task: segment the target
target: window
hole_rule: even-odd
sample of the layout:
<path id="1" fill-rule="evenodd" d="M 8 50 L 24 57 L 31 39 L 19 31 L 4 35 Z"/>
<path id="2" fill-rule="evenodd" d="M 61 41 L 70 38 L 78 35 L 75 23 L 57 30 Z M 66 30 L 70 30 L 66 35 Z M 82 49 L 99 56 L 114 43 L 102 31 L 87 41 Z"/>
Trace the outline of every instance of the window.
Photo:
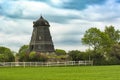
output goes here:
<path id="1" fill-rule="evenodd" d="M 39 40 L 43 39 L 41 38 L 43 37 L 39 36 Z"/>
<path id="2" fill-rule="evenodd" d="M 46 25 L 49 23 L 45 22 Z"/>

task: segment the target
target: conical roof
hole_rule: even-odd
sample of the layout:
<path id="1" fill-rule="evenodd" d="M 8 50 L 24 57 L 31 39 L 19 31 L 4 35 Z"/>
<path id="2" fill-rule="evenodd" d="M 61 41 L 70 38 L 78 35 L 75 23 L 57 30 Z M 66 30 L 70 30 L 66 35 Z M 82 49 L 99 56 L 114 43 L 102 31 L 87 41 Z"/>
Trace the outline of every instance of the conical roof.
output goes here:
<path id="1" fill-rule="evenodd" d="M 33 22 L 34 26 L 33 24 L 34 27 L 41 26 L 50 26 L 48 21 L 46 20 L 41 16 L 37 21 Z"/>

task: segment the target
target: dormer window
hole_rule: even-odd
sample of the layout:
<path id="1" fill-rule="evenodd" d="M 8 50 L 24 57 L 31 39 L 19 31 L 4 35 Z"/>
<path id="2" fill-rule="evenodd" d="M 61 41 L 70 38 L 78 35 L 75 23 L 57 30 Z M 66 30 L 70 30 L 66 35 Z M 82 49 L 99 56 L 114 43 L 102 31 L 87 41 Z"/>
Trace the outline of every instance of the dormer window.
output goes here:
<path id="1" fill-rule="evenodd" d="M 43 37 L 39 36 L 39 40 L 43 39 L 41 38 Z"/>
<path id="2" fill-rule="evenodd" d="M 49 23 L 45 22 L 45 26 L 46 25 Z"/>

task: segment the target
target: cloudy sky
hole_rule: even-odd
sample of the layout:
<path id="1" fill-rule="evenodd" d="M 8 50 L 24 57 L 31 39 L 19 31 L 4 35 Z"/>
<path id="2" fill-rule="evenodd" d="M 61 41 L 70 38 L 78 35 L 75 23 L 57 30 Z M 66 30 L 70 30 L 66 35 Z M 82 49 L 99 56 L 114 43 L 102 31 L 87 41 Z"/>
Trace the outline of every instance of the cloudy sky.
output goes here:
<path id="1" fill-rule="evenodd" d="M 120 0 L 0 0 L 0 46 L 5 46 L 10 48 L 15 51 L 17 51 L 21 46 L 25 44 L 29 44 L 33 28 L 33 21 L 36 21 L 40 16 L 41 15 L 47 20 L 48 20 L 51 26 L 50 29 L 55 48 L 58 49 L 71 50 L 75 50 L 77 49 L 82 51 L 86 49 L 88 47 L 84 45 L 82 45 L 81 40 L 86 30 L 90 28 L 91 27 L 96 27 L 102 30 L 104 30 L 105 25 L 106 26 L 113 25 L 115 26 L 115 29 L 120 29 Z"/>

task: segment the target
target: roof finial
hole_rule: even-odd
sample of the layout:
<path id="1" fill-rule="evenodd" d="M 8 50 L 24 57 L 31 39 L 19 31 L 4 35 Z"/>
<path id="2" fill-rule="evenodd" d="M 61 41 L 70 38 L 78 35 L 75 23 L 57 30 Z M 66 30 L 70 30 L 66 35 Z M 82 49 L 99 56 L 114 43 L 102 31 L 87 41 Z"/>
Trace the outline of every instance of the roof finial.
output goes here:
<path id="1" fill-rule="evenodd" d="M 41 12 L 40 17 L 40 19 L 43 19 L 42 14 Z"/>

